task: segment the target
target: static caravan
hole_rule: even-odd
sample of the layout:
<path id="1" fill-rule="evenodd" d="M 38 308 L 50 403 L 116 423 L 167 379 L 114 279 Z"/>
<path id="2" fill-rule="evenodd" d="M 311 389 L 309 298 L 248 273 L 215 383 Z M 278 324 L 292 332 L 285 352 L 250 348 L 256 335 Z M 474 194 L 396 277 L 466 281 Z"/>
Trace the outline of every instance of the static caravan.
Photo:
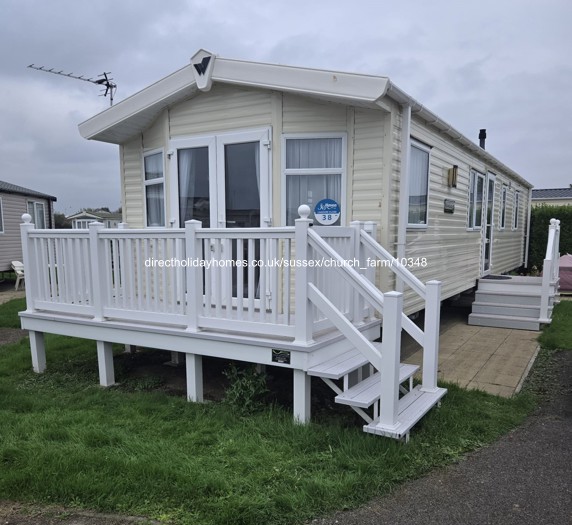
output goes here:
<path id="1" fill-rule="evenodd" d="M 0 180 L 0 272 L 11 271 L 12 261 L 22 261 L 22 252 L 20 226 L 22 214 L 29 213 L 38 228 L 54 228 L 53 211 L 53 202 L 57 201 L 56 197 Z"/>
<path id="2" fill-rule="evenodd" d="M 196 54 L 191 64 L 80 125 L 83 137 L 120 145 L 123 218 L 131 228 L 152 227 L 179 228 L 189 219 L 199 219 L 205 227 L 293 226 L 299 204 L 309 204 L 312 216 L 318 202 L 328 198 L 339 204 L 339 217 L 334 225 L 348 225 L 355 220 L 376 222 L 378 242 L 409 265 L 409 269 L 422 280 L 438 279 L 443 282 L 443 299 L 474 287 L 477 279 L 492 272 L 499 274 L 522 266 L 524 258 L 531 184 L 396 87 L 388 78 L 229 60 L 202 51 Z M 406 312 L 411 313 L 423 308 L 423 304 L 406 294 Z M 382 289 L 393 288 L 393 282 L 383 282 Z"/>
<path id="3" fill-rule="evenodd" d="M 202 355 L 228 358 L 293 369 L 294 417 L 301 422 L 310 418 L 310 377 L 320 377 L 336 392 L 336 402 L 349 405 L 365 419 L 365 432 L 398 438 L 408 435 L 410 429 L 446 392 L 437 385 L 440 301 L 474 287 L 480 278 L 513 270 L 524 263 L 531 184 L 396 87 L 389 78 L 225 59 L 200 49 L 188 65 L 79 125 L 82 137 L 119 145 L 123 224 L 114 231 L 94 222 L 85 230 L 67 230 L 48 238 L 27 222 L 21 226 L 30 266 L 51 246 L 59 246 L 41 266 L 32 287 L 28 286 L 28 310 L 21 314 L 23 326 L 30 331 L 34 368 L 39 372 L 45 368 L 44 331 L 80 336 L 97 340 L 102 385 L 114 383 L 111 342 L 162 348 L 186 359 L 189 400 L 202 400 Z M 418 368 L 400 363 L 401 330 L 410 334 L 423 348 L 422 382 L 416 387 L 409 381 Z M 425 309 L 424 326 L 413 323 L 409 314 Z M 66 271 L 50 276 L 51 267 L 66 267 Z"/>
<path id="4" fill-rule="evenodd" d="M 117 228 L 123 217 L 118 213 L 114 213 L 104 210 L 83 210 L 72 215 L 66 216 L 66 220 L 71 222 L 72 229 L 83 229 L 87 228 L 91 222 L 101 222 L 107 228 Z"/>

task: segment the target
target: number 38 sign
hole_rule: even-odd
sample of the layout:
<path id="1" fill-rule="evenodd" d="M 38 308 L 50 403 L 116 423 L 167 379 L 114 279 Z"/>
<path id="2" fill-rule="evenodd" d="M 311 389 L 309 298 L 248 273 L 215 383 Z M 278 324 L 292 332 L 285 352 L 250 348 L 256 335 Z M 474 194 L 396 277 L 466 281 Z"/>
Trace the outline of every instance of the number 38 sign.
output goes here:
<path id="1" fill-rule="evenodd" d="M 332 225 L 339 219 L 340 215 L 340 207 L 338 203 L 334 200 L 330 199 L 323 199 L 318 202 L 314 208 L 314 212 L 315 218 L 317 222 L 323 225 Z"/>

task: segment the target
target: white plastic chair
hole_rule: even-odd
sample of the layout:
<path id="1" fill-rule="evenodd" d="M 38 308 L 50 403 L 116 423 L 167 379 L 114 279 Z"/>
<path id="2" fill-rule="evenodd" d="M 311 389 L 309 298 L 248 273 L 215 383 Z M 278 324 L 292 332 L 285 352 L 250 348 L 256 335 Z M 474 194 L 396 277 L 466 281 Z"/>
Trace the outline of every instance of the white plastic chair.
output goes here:
<path id="1" fill-rule="evenodd" d="M 16 275 L 16 279 L 15 288 L 16 292 L 19 288 L 20 282 L 24 280 L 25 279 L 24 270 L 24 266 L 22 262 L 18 261 L 12 261 L 11 266 L 14 271 Z"/>

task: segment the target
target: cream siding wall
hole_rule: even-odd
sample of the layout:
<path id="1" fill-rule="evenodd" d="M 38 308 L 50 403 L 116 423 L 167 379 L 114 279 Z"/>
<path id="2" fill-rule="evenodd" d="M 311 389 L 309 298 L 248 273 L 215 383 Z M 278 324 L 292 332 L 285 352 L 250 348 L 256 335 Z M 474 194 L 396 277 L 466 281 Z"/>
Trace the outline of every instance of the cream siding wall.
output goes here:
<path id="1" fill-rule="evenodd" d="M 145 209 L 143 185 L 143 150 L 141 137 L 136 137 L 135 139 L 127 143 L 122 146 L 121 157 L 122 164 L 121 175 L 122 173 L 124 199 L 122 204 L 124 219 L 128 224 L 130 228 L 141 228 L 146 226 L 144 213 Z"/>
<path id="2" fill-rule="evenodd" d="M 22 215 L 28 212 L 27 205 L 29 201 L 44 203 L 44 219 L 46 227 L 50 226 L 49 207 L 48 200 L 37 197 L 28 197 L 23 195 L 6 193 L 0 193 L 0 198 L 2 207 L 3 225 L 3 233 L 0 233 L 0 271 L 8 271 L 11 267 L 11 262 L 15 260 L 22 261 L 22 254 L 20 225 L 22 222 Z"/>
<path id="3" fill-rule="evenodd" d="M 428 227 L 422 230 L 408 229 L 407 236 L 406 257 L 415 259 L 425 257 L 427 262 L 427 267 L 410 267 L 411 271 L 423 282 L 434 279 L 443 281 L 442 298 L 451 297 L 474 286 L 481 273 L 482 230 L 468 231 L 467 226 L 469 173 L 472 168 L 486 175 L 488 167 L 474 155 L 453 143 L 450 139 L 430 130 L 424 123 L 413 118 L 411 128 L 412 137 L 431 147 L 428 199 Z M 496 176 L 494 207 L 494 218 L 491 272 L 502 273 L 519 267 L 524 259 L 524 244 L 529 190 L 522 186 L 505 174 L 493 171 Z M 505 230 L 499 231 L 499 216 L 501 184 L 512 184 L 507 203 L 507 218 Z M 512 231 L 513 205 L 512 195 L 515 190 L 520 190 L 520 213 L 518 229 Z M 407 312 L 413 312 L 424 307 L 411 291 L 406 291 L 405 299 Z M 391 220 L 397 225 L 399 194 L 399 173 L 394 172 L 394 213 Z M 457 188 L 449 188 L 447 181 L 447 169 L 455 164 L 459 166 Z M 455 200 L 455 210 L 453 214 L 444 213 L 444 199 Z"/>
<path id="4" fill-rule="evenodd" d="M 224 85 L 214 85 L 211 91 L 199 95 L 173 107 L 170 112 L 169 125 L 171 138 L 215 132 L 222 132 L 270 125 L 272 112 L 271 95 L 270 91 L 244 89 L 242 88 Z"/>

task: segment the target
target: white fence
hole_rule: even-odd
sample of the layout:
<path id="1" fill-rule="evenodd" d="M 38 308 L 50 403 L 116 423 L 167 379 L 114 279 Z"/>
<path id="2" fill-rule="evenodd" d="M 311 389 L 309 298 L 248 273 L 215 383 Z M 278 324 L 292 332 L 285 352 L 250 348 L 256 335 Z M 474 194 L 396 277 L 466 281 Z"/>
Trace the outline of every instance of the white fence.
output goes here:
<path id="1" fill-rule="evenodd" d="M 553 218 L 550 221 L 548 235 L 547 247 L 543 267 L 540 312 L 540 321 L 546 323 L 550 322 L 549 307 L 550 297 L 554 296 L 557 290 L 557 284 L 559 277 L 559 261 L 560 257 L 559 248 L 560 226 L 560 221 Z"/>

